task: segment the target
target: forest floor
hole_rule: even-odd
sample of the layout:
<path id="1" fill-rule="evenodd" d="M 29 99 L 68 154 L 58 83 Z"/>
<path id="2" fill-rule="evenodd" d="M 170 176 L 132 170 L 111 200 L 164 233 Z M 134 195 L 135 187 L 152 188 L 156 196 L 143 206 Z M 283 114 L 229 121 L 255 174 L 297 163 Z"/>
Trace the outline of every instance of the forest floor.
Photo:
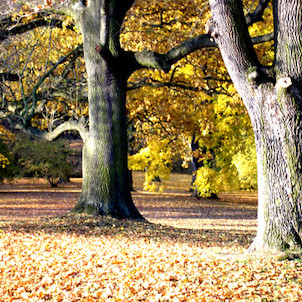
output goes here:
<path id="1" fill-rule="evenodd" d="M 257 194 L 240 192 L 220 194 L 219 199 L 201 200 L 191 197 L 188 191 L 191 177 L 175 173 L 167 184 L 167 189 L 163 194 L 142 192 L 143 173 L 135 173 L 133 198 L 136 205 L 148 222 L 121 221 L 109 218 L 94 218 L 87 215 L 75 215 L 69 213 L 80 194 L 81 180 L 77 179 L 57 188 L 52 188 L 43 180 L 24 179 L 0 185 L 0 301 L 124 301 L 172 302 L 186 301 L 302 301 L 302 260 L 281 260 L 278 254 L 248 254 L 245 249 L 251 244 L 256 233 L 257 223 Z"/>

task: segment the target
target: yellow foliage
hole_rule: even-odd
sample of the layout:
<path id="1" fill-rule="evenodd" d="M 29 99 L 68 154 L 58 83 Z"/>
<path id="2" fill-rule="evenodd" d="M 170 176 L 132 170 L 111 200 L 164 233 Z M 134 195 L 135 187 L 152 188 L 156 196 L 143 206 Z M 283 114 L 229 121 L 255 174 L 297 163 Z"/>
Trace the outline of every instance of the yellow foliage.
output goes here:
<path id="1" fill-rule="evenodd" d="M 155 137 L 155 138 L 149 141 L 147 147 L 143 148 L 137 153 L 129 157 L 128 165 L 130 170 L 145 170 L 146 172 L 145 177 L 144 190 L 153 191 L 164 191 L 164 183 L 161 181 L 168 180 L 171 172 L 174 153 L 169 144 L 169 142 L 167 139 L 159 140 Z"/>
<path id="2" fill-rule="evenodd" d="M 232 163 L 236 168 L 238 174 L 238 178 L 240 182 L 240 187 L 246 189 L 256 188 L 257 186 L 257 160 L 254 143 L 251 140 L 251 138 L 248 138 L 246 142 L 246 148 L 242 151 L 239 152 L 233 156 Z"/>
<path id="3" fill-rule="evenodd" d="M 196 179 L 194 183 L 198 192 L 198 195 L 202 198 L 207 198 L 212 196 L 213 195 L 217 195 L 219 191 L 218 176 L 218 172 L 208 167 L 200 167 L 196 173 Z"/>
<path id="4" fill-rule="evenodd" d="M 6 129 L 1 125 L 0 126 L 0 141 L 2 141 L 5 143 L 7 143 L 14 140 L 14 136 L 13 133 L 12 133 Z M 0 168 L 4 168 L 3 169 L 8 165 L 9 165 L 10 161 L 9 160 L 4 154 L 0 153 Z"/>
<path id="5" fill-rule="evenodd" d="M 0 152 L 0 168 L 4 168 L 8 165 L 9 165 L 10 162 L 7 157 L 6 157 L 2 154 Z"/>
<path id="6" fill-rule="evenodd" d="M 4 127 L 5 126 L 0 125 L 0 139 L 5 142 L 10 142 L 14 140 L 15 138 L 14 134 L 12 133 Z"/>

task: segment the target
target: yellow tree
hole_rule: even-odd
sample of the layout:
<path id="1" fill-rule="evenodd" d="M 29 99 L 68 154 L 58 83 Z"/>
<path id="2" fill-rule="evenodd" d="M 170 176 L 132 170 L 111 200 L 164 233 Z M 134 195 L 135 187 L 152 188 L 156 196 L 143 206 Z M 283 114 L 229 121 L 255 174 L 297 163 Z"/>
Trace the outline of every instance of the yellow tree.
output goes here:
<path id="1" fill-rule="evenodd" d="M 213 186 L 222 188 L 221 183 L 243 187 L 256 187 L 255 154 L 253 139 L 248 140 L 252 143 L 246 146 L 245 141 L 253 136 L 246 111 L 227 75 L 227 72 L 217 51 L 208 49 L 191 54 L 184 59 L 174 64 L 170 73 L 166 74 L 158 70 L 140 70 L 133 74 L 129 80 L 128 109 L 131 120 L 136 123 L 138 140 L 145 140 L 146 144 L 157 141 L 159 145 L 168 139 L 171 149 L 176 153 L 181 154 L 184 159 L 188 160 L 188 143 L 193 137 L 192 146 L 194 155 L 200 154 L 199 158 L 194 160 L 197 167 L 202 166 L 207 162 L 213 162 L 213 153 L 215 153 L 215 165 L 203 167 L 203 171 L 215 168 L 216 177 Z M 206 3 L 202 1 L 188 4 L 185 8 L 182 1 L 170 3 L 158 1 L 150 1 L 146 3 L 138 2 L 128 14 L 122 37 L 122 41 L 125 48 L 135 50 L 146 48 L 162 52 L 179 43 L 179 36 L 183 41 L 193 35 L 202 33 L 209 17 L 209 9 Z M 264 25 L 253 24 L 250 29 L 254 36 L 269 33 L 272 29 L 269 17 L 266 12 Z M 271 43 L 257 48 L 265 64 L 268 61 L 271 47 Z M 198 172 L 200 195 L 207 180 L 201 172 Z M 131 161 L 138 160 L 146 159 L 146 149 L 143 149 L 141 155 L 137 154 Z M 253 11 L 254 7 L 247 3 L 247 11 Z M 201 149 L 213 151 L 202 154 Z M 126 40 L 129 35 L 133 35 L 131 41 Z M 157 160 L 161 160 L 162 156 L 154 156 Z M 167 167 L 162 171 L 166 176 Z M 147 174 L 147 178 L 152 179 L 152 175 Z M 166 158 L 171 158 L 171 154 L 167 154 Z M 152 171 L 157 175 L 161 171 Z M 196 149 L 198 143 L 201 148 Z M 252 157 L 253 161 L 246 161 Z"/>
<path id="2" fill-rule="evenodd" d="M 80 57 L 82 53 L 81 38 L 74 30 L 70 29 L 70 20 L 50 13 L 37 12 L 25 4 L 12 14 L 1 20 L 1 59 L 0 87 L 2 99 L 1 110 L 2 117 L 8 121 L 12 128 L 20 128 L 27 132 L 38 134 L 38 131 L 34 131 L 35 126 L 41 130 L 46 129 L 50 131 L 63 120 L 70 116 L 76 119 L 80 115 L 85 113 L 86 102 L 81 105 L 81 101 L 84 97 L 86 82 L 84 78 L 84 65 Z"/>

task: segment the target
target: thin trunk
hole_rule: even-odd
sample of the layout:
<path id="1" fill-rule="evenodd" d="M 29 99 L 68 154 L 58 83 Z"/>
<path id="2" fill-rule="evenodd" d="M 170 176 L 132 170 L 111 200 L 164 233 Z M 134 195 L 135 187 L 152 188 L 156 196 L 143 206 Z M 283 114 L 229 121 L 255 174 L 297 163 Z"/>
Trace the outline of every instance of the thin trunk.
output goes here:
<path id="1" fill-rule="evenodd" d="M 194 153 L 195 153 L 195 151 L 199 149 L 199 144 L 197 138 L 196 140 L 195 132 L 194 134 L 191 141 L 191 150 L 193 154 L 192 155 L 191 167 L 192 171 L 192 177 L 191 186 L 192 196 L 197 197 L 198 197 L 198 192 L 196 187 L 194 184 L 196 180 L 196 175 L 197 171 L 202 165 L 202 164 L 199 160 Z"/>

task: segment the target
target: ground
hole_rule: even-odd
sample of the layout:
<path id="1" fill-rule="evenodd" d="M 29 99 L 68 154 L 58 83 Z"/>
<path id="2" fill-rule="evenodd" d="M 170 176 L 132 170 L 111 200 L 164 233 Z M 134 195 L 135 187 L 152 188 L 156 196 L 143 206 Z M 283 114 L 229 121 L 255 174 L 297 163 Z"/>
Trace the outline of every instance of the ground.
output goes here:
<path id="1" fill-rule="evenodd" d="M 190 178 L 185 175 L 175 174 L 167 185 L 167 190 L 164 194 L 148 193 L 141 191 L 143 177 L 142 173 L 135 173 L 133 198 L 137 206 L 148 222 L 119 221 L 111 218 L 94 218 L 87 215 L 73 215 L 69 213 L 78 198 L 80 191 L 80 179 L 72 179 L 72 182 L 58 188 L 50 188 L 47 183 L 41 180 L 20 180 L 11 185 L 7 183 L 0 185 L 0 301 L 161 301 L 165 302 L 188 301 L 302 301 L 302 262 L 298 260 L 281 260 L 275 255 L 246 254 L 246 249 L 251 243 L 256 232 L 257 222 L 257 193 L 222 193 L 219 200 L 197 200 L 188 193 Z"/>

